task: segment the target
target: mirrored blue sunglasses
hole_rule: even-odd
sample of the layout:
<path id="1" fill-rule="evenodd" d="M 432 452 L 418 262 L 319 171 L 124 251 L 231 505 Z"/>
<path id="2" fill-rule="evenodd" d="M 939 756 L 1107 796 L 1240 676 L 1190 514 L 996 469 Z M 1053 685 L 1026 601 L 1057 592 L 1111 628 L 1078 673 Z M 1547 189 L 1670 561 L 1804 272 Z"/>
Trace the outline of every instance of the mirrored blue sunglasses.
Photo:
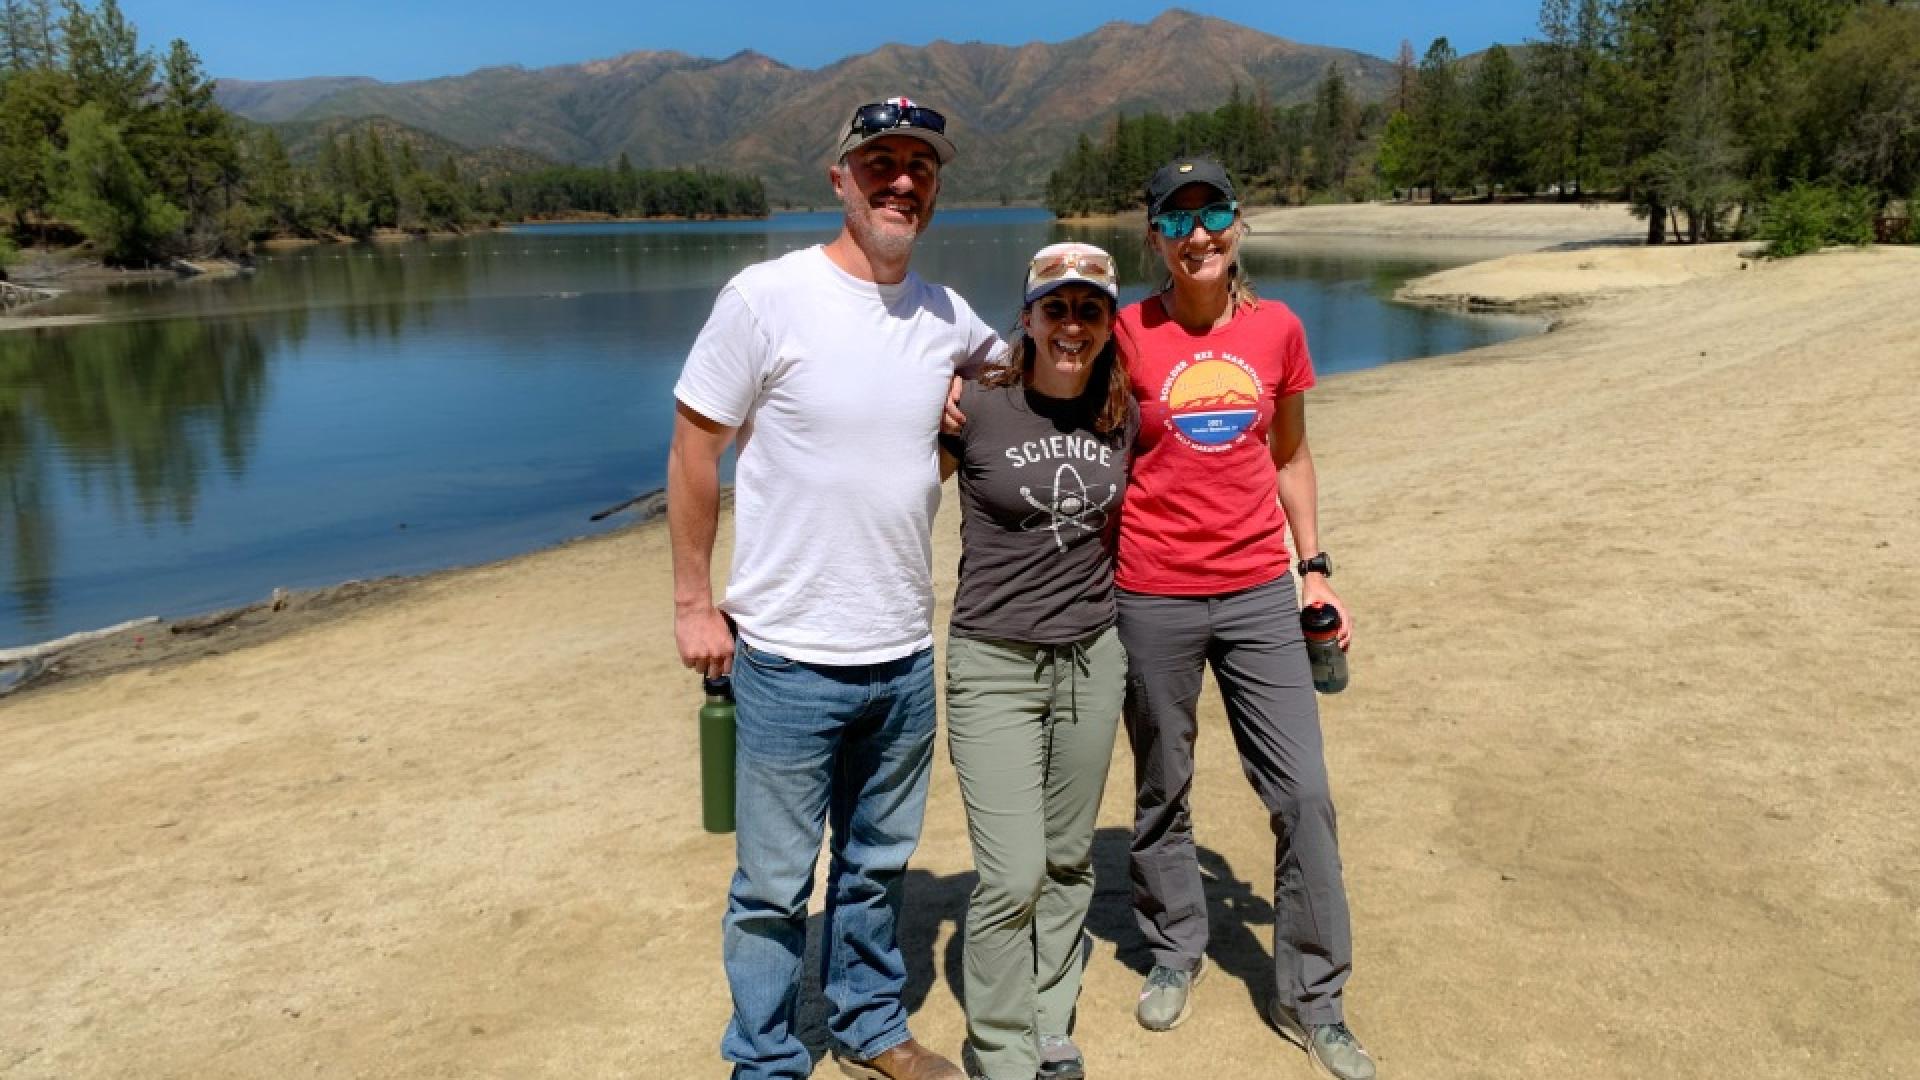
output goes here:
<path id="1" fill-rule="evenodd" d="M 1233 224 L 1237 211 L 1237 201 L 1229 200 L 1210 204 L 1197 210 L 1186 210 L 1176 209 L 1164 211 L 1150 218 L 1150 224 L 1168 239 L 1181 239 L 1191 234 L 1197 224 L 1214 234 L 1221 233 Z"/>

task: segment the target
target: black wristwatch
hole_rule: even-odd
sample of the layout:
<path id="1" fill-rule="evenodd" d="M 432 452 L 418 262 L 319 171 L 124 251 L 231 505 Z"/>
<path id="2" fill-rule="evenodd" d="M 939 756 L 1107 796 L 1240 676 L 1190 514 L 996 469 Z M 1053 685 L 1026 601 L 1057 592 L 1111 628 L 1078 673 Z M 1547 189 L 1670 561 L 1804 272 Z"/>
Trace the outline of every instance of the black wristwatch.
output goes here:
<path id="1" fill-rule="evenodd" d="M 1330 556 L 1323 551 L 1313 556 L 1300 561 L 1297 565 L 1298 574 L 1303 577 L 1310 573 L 1318 573 L 1326 577 L 1330 578 L 1332 574 L 1332 566 Z"/>

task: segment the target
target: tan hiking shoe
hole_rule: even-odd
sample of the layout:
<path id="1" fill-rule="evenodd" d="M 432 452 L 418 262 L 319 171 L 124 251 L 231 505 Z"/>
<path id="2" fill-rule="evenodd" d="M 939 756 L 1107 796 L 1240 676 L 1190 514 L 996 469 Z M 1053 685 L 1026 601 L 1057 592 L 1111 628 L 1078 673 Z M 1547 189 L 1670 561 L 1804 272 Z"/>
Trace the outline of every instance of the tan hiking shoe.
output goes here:
<path id="1" fill-rule="evenodd" d="M 844 1074 L 857 1080 L 965 1080 L 964 1074 L 953 1063 L 910 1039 L 868 1060 L 860 1061 L 835 1055 L 835 1060 Z"/>

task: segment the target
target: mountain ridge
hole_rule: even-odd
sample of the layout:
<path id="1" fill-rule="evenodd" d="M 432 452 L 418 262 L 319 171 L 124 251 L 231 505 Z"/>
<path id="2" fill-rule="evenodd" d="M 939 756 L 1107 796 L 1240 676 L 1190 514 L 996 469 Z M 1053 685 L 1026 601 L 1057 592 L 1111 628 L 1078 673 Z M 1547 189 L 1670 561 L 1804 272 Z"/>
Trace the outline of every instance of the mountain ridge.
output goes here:
<path id="1" fill-rule="evenodd" d="M 1381 98 L 1392 78 L 1392 62 L 1355 51 L 1300 43 L 1213 17 L 1175 9 L 1143 24 L 1114 19 L 1065 42 L 1012 45 L 939 40 L 920 46 L 892 43 L 812 69 L 793 68 L 750 48 L 716 60 L 667 50 L 633 50 L 605 58 L 533 69 L 509 65 L 418 81 L 387 83 L 353 77 L 218 84 L 221 102 L 246 117 L 272 123 L 348 120 L 379 116 L 470 148 L 499 146 L 562 162 L 606 165 L 624 154 L 641 168 L 705 166 L 760 174 L 775 200 L 818 205 L 830 198 L 823 173 L 833 155 L 836 128 L 854 105 L 904 92 L 946 114 L 962 152 L 945 177 L 950 193 L 973 200 L 1034 198 L 1057 161 L 1081 133 L 1096 137 L 1117 115 L 1156 111 L 1174 114 L 1219 106 L 1235 90 L 1285 105 L 1308 100 L 1330 63 L 1340 69 L 1356 97 Z"/>

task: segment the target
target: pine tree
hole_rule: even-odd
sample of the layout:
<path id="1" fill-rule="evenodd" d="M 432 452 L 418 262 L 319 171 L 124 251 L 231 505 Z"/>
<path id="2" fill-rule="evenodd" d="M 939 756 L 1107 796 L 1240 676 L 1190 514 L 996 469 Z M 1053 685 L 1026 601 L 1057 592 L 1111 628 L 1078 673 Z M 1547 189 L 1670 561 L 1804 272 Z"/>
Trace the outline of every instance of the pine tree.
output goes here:
<path id="1" fill-rule="evenodd" d="M 1526 71 L 1522 125 L 1530 148 L 1530 171 L 1536 186 L 1550 186 L 1568 199 L 1590 185 L 1595 161 L 1601 153 L 1600 136 L 1606 110 L 1604 84 L 1609 21 L 1602 0 L 1543 0 L 1540 18 L 1542 40 L 1533 43 Z"/>
<path id="2" fill-rule="evenodd" d="M 1695 18 L 1700 0 L 1620 0 L 1616 12 L 1614 63 L 1609 71 L 1614 124 L 1619 139 L 1618 160 L 1634 210 L 1648 219 L 1647 244 L 1664 243 L 1670 207 L 1662 177 L 1670 163 L 1662 156 L 1673 121 L 1677 68 L 1681 44 Z"/>
<path id="3" fill-rule="evenodd" d="M 47 155 L 56 145 L 65 115 L 74 107 L 72 82 L 59 72 L 36 68 L 12 73 L 0 85 L 0 203 L 11 210 L 16 228 L 25 231 L 31 221 L 43 220 L 49 215 L 52 198 L 43 166 Z"/>
<path id="4" fill-rule="evenodd" d="M 1675 54 L 1674 104 L 1664 144 L 1650 165 L 1651 180 L 1666 204 L 1686 212 L 1690 242 L 1718 239 L 1720 218 L 1726 206 L 1735 200 L 1741 188 L 1739 173 L 1742 156 L 1736 144 L 1730 118 L 1731 76 L 1719 2 L 1703 0 Z"/>
<path id="5" fill-rule="evenodd" d="M 637 207 L 639 194 L 637 176 L 628 154 L 622 150 L 615 167 L 615 200 L 617 204 L 616 214 L 623 216 L 632 214 Z"/>
<path id="6" fill-rule="evenodd" d="M 55 209 L 60 215 L 76 224 L 110 261 L 125 264 L 146 263 L 161 254 L 184 223 L 186 214 L 151 189 L 150 182 L 124 141 L 121 128 L 111 120 L 102 103 L 88 102 L 67 117 L 64 127 L 66 149 L 49 163 L 49 185 L 55 193 Z"/>
<path id="7" fill-rule="evenodd" d="M 1464 146 L 1472 175 L 1492 190 L 1511 191 L 1522 183 L 1524 169 L 1521 133 L 1519 74 L 1508 51 L 1497 43 L 1487 50 L 1474 74 L 1467 93 L 1468 107 L 1464 125 Z"/>
<path id="8" fill-rule="evenodd" d="M 0 0 L 0 78 L 30 67 L 30 44 L 25 33 L 25 12 L 18 0 Z"/>
<path id="9" fill-rule="evenodd" d="M 365 132 L 366 140 L 365 151 L 362 160 L 363 166 L 361 190 L 369 206 L 372 224 L 376 227 L 396 227 L 399 219 L 398 193 L 393 167 L 378 129 L 369 128 Z"/>
<path id="10" fill-rule="evenodd" d="M 1417 86 L 1417 65 L 1413 48 L 1409 40 L 1402 39 L 1395 61 L 1394 86 L 1389 104 L 1391 111 L 1411 114 Z"/>
<path id="11" fill-rule="evenodd" d="M 1375 166 L 1381 178 L 1391 189 L 1411 189 L 1419 177 L 1419 167 L 1413 122 L 1406 112 L 1396 111 L 1389 117 L 1379 144 Z"/>
<path id="12" fill-rule="evenodd" d="M 54 30 L 55 24 L 50 7 L 50 0 L 0 0 L 0 76 L 10 73 L 51 69 L 57 66 L 59 59 L 55 47 Z"/>
<path id="13" fill-rule="evenodd" d="M 1448 192 L 1464 181 L 1465 171 L 1462 165 L 1463 105 L 1457 79 L 1457 56 L 1445 37 L 1440 37 L 1431 44 L 1420 65 L 1416 109 L 1413 114 L 1414 144 L 1419 177 L 1417 183 L 1429 187 L 1433 202 L 1445 201 Z"/>
<path id="14" fill-rule="evenodd" d="M 222 209 L 231 202 L 232 189 L 239 182 L 241 167 L 238 140 L 229 115 L 215 103 L 213 81 L 204 74 L 199 59 L 183 40 L 174 40 L 162 66 L 161 97 L 151 116 L 147 158 L 153 178 L 170 199 L 187 211 L 190 231 L 207 236 L 216 232 Z"/>
<path id="15" fill-rule="evenodd" d="M 1315 97 L 1312 127 L 1316 186 L 1328 190 L 1340 189 L 1345 182 L 1354 151 L 1357 112 L 1347 92 L 1345 82 L 1336 65 L 1329 63 Z"/>
<path id="16" fill-rule="evenodd" d="M 76 85 L 79 100 L 99 104 L 107 120 L 118 125 L 143 113 L 155 79 L 155 58 L 140 48 L 135 28 L 125 20 L 116 0 L 102 0 L 97 10 L 90 12 L 74 0 L 67 0 L 60 28 L 66 51 L 68 70 Z"/>
<path id="17" fill-rule="evenodd" d="M 262 128 L 247 146 L 247 197 L 260 207 L 270 228 L 295 232 L 303 231 L 306 224 L 299 211 L 296 175 L 283 143 L 272 128 Z"/>
<path id="18" fill-rule="evenodd" d="M 1920 186 L 1920 8 L 1863 7 L 1807 57 L 1806 95 L 1799 111 L 1800 149 L 1798 164 L 1810 175 L 1824 175 L 1874 192 L 1878 203 L 1907 196 Z"/>

